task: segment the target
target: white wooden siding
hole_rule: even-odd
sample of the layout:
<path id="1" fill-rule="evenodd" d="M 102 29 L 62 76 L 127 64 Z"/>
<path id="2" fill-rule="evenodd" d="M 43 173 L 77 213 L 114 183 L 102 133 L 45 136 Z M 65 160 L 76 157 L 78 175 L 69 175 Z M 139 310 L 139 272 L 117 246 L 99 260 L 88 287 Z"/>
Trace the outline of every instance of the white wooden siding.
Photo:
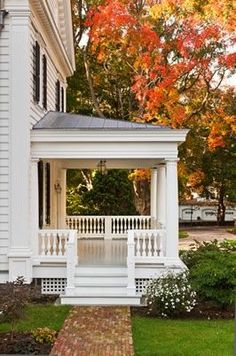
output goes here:
<path id="1" fill-rule="evenodd" d="M 9 239 L 9 140 L 9 100 L 9 48 L 10 26 L 8 16 L 5 19 L 5 26 L 0 35 L 0 272 L 8 269 L 7 253 L 8 251 Z"/>

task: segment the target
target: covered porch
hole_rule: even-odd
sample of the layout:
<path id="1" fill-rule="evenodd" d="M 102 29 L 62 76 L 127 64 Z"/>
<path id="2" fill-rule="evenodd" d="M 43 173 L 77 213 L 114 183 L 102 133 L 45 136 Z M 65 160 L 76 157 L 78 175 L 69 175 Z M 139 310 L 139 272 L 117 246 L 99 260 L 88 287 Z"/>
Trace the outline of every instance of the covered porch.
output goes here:
<path id="1" fill-rule="evenodd" d="M 182 269 L 183 265 L 178 256 L 178 198 L 177 177 L 178 145 L 185 140 L 187 130 L 175 130 L 164 127 L 61 113 L 48 113 L 34 128 L 31 133 L 31 188 L 30 192 L 31 224 L 29 247 L 32 253 L 30 260 L 31 268 L 27 271 L 29 278 L 64 278 L 66 282 L 65 295 L 61 301 L 67 303 L 75 303 L 80 299 L 83 304 L 83 297 L 96 296 L 103 290 L 101 297 L 111 296 L 116 297 L 137 297 L 137 285 L 141 285 L 150 278 L 160 273 L 166 268 Z M 151 168 L 151 203 L 149 216 L 66 216 L 66 169 L 95 169 L 101 160 L 105 160 L 107 169 L 120 169 Z M 104 278 L 91 278 L 96 275 L 96 269 Z M 99 268 L 106 268 L 106 277 L 103 270 L 99 272 Z M 120 276 L 117 280 L 113 280 L 116 275 Z M 11 270 L 16 271 L 16 265 Z M 137 305 L 137 300 L 132 301 Z M 42 170 L 42 176 L 38 173 Z"/>

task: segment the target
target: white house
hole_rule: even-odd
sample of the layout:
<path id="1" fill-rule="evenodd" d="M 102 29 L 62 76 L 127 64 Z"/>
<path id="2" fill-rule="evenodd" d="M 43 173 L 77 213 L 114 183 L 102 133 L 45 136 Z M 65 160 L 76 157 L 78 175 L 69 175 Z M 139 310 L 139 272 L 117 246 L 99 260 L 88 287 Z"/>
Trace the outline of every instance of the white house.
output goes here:
<path id="1" fill-rule="evenodd" d="M 177 177 L 178 145 L 184 141 L 187 131 L 107 119 L 94 118 L 66 113 L 66 78 L 72 75 L 75 68 L 70 0 L 6 0 L 1 4 L 0 29 L 0 206 L 0 281 L 13 280 L 18 276 L 24 276 L 28 283 L 33 279 L 41 279 L 43 293 L 61 293 L 61 303 L 94 304 L 139 304 L 141 294 L 147 280 L 169 268 L 178 270 L 184 267 L 178 256 L 178 210 Z M 102 167 L 111 168 L 152 168 L 151 187 L 151 216 L 84 216 L 72 217 L 66 216 L 66 169 Z"/>

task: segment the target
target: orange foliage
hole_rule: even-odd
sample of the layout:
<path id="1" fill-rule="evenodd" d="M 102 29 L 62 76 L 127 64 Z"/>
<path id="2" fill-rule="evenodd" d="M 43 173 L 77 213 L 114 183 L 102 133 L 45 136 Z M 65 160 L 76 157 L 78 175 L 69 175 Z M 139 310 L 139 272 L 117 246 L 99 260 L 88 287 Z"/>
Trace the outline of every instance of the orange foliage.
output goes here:
<path id="1" fill-rule="evenodd" d="M 150 169 L 138 169 L 134 170 L 129 176 L 129 179 L 133 181 L 150 181 L 151 179 L 151 173 Z"/>
<path id="2" fill-rule="evenodd" d="M 227 137 L 235 128 L 235 117 L 228 115 L 219 101 L 218 107 L 207 106 L 208 100 L 215 95 L 217 82 L 221 82 L 223 73 L 234 69 L 236 65 L 236 53 L 228 53 L 229 46 L 233 46 L 236 40 L 235 31 L 236 17 L 232 0 L 225 0 L 218 2 L 211 0 L 204 1 L 198 0 L 164 0 L 160 2 L 148 0 L 141 2 L 134 0 L 104 0 L 103 5 L 93 7 L 89 12 L 86 23 L 90 30 L 89 35 L 93 51 L 99 62 L 108 61 L 113 56 L 127 63 L 130 69 L 130 75 L 133 81 L 132 89 L 139 104 L 139 109 L 134 119 L 139 120 L 150 121 L 156 118 L 158 123 L 178 127 L 193 127 L 200 124 L 205 126 L 209 131 L 208 143 L 211 149 L 225 145 Z M 198 115 L 202 115 L 200 123 Z"/>

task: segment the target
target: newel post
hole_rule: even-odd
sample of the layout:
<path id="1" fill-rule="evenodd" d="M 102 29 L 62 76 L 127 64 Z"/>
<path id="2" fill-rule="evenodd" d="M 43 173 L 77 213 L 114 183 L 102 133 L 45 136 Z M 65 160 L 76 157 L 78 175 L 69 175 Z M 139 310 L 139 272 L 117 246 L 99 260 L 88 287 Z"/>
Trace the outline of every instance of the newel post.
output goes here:
<path id="1" fill-rule="evenodd" d="M 107 239 L 108 240 L 112 238 L 112 217 L 110 216 L 105 216 L 105 226 L 104 239 Z"/>
<path id="2" fill-rule="evenodd" d="M 134 235 L 134 231 L 130 230 L 128 230 L 128 240 L 127 263 L 128 275 L 127 294 L 128 296 L 132 296 L 136 295 L 135 280 L 135 248 Z"/>
<path id="3" fill-rule="evenodd" d="M 77 231 L 75 230 L 70 230 L 69 233 L 69 239 L 67 243 L 67 280 L 66 295 L 74 295 L 75 285 L 75 270 L 77 262 Z"/>

